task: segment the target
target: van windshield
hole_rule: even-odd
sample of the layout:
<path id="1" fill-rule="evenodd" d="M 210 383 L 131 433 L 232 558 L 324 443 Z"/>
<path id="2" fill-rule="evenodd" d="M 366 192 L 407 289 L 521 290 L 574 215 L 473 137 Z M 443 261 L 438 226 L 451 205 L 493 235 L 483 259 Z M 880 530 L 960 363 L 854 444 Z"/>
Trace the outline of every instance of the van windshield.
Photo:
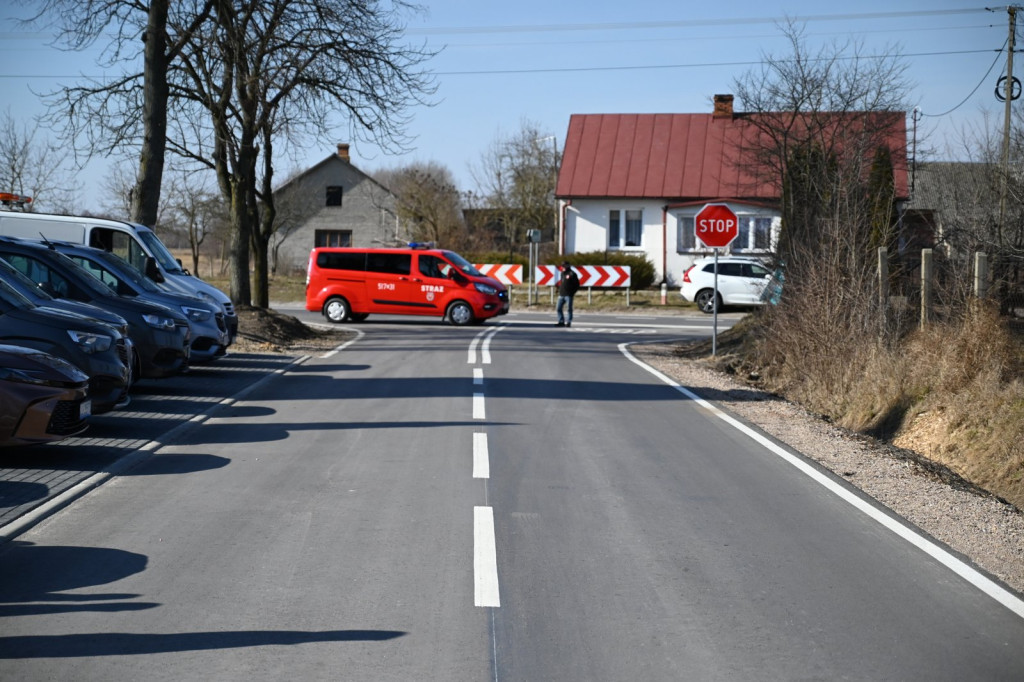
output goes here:
<path id="1" fill-rule="evenodd" d="M 186 274 L 182 268 L 170 252 L 153 231 L 139 229 L 138 232 L 139 236 L 156 261 L 157 261 L 163 270 L 171 274 Z"/>
<path id="2" fill-rule="evenodd" d="M 482 277 L 483 275 L 468 261 L 457 253 L 449 251 L 442 251 L 443 255 L 460 270 L 470 275 Z"/>

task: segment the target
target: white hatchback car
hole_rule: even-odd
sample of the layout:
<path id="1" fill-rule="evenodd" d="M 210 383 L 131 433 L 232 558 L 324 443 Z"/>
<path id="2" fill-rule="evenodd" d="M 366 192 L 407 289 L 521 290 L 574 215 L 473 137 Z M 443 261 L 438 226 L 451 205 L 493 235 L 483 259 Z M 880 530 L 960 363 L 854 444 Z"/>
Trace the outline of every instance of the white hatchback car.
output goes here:
<path id="1" fill-rule="evenodd" d="M 758 259 L 748 257 L 727 256 L 718 258 L 718 307 L 727 306 L 754 306 L 763 305 L 762 294 L 772 279 L 772 272 Z M 683 273 L 680 294 L 687 300 L 695 303 L 702 312 L 711 314 L 715 309 L 715 258 L 701 258 Z"/>

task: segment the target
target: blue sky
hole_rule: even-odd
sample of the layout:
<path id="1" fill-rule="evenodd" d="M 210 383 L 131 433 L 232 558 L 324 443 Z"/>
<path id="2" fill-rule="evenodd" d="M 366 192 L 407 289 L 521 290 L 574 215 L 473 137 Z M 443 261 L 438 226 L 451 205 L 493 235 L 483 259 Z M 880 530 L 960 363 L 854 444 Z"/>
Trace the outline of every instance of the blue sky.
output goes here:
<path id="1" fill-rule="evenodd" d="M 709 112 L 713 94 L 732 92 L 733 80 L 756 67 L 763 54 L 785 57 L 790 50 L 777 25 L 787 17 L 803 22 L 809 48 L 831 41 L 861 40 L 867 53 L 882 53 L 895 45 L 904 56 L 913 87 L 910 104 L 921 108 L 920 137 L 943 158 L 965 158 L 958 151 L 959 130 L 981 125 L 984 110 L 1001 122 L 1003 106 L 992 93 L 1006 58 L 997 54 L 1007 39 L 1008 17 L 1005 6 L 992 11 L 963 0 L 889 1 L 865 0 L 842 8 L 810 0 L 699 3 L 640 0 L 606 7 L 580 0 L 507 2 L 451 0 L 424 0 L 425 13 L 409 17 L 408 40 L 443 51 L 428 64 L 437 77 L 436 106 L 416 109 L 408 131 L 415 139 L 415 149 L 401 157 L 353 139 L 346 122 L 339 119 L 334 136 L 291 151 L 296 161 L 283 163 L 278 177 L 297 167 L 308 167 L 333 152 L 337 142 L 352 142 L 353 163 L 367 172 L 415 161 L 436 161 L 451 169 L 461 190 L 474 189 L 470 170 L 497 138 L 511 136 L 528 120 L 562 146 L 571 113 Z M 74 81 L 77 74 L 102 75 L 92 53 L 70 54 L 48 47 L 46 34 L 22 32 L 8 20 L 0 37 L 0 82 L 3 86 L 3 106 L 20 119 L 42 110 L 31 90 L 45 90 Z M 92 198 L 108 164 L 98 159 L 81 175 Z M 83 197 L 83 208 L 99 207 L 95 199 Z M 9 15 L 17 10 L 8 6 L 0 15 Z M 1024 74 L 1024 60 L 1018 60 L 1020 74 Z"/>

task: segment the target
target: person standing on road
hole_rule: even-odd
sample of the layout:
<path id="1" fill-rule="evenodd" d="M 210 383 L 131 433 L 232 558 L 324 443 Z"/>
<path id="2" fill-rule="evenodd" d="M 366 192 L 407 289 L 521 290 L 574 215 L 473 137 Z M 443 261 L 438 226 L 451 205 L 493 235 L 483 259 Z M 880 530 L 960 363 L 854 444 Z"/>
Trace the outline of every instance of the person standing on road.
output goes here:
<path id="1" fill-rule="evenodd" d="M 571 326 L 573 315 L 573 299 L 580 286 L 580 282 L 577 275 L 573 270 L 569 262 L 567 261 L 562 264 L 560 277 L 558 287 L 557 316 L 558 316 L 557 326 Z M 562 309 L 566 307 L 567 303 L 567 318 Z"/>

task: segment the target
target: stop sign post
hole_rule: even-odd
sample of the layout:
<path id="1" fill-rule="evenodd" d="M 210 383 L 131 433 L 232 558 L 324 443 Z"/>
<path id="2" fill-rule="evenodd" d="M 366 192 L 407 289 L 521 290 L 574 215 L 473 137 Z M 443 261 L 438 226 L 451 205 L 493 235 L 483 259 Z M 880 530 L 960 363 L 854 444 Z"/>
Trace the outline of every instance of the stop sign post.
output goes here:
<path id="1" fill-rule="evenodd" d="M 715 252 L 714 277 L 714 295 L 712 301 L 714 315 L 713 326 L 712 351 L 713 356 L 717 354 L 717 319 L 719 297 L 718 292 L 718 259 L 719 249 L 726 247 L 738 236 L 738 219 L 735 213 L 725 204 L 708 203 L 696 214 L 694 228 L 696 238 L 708 247 L 714 248 Z"/>

